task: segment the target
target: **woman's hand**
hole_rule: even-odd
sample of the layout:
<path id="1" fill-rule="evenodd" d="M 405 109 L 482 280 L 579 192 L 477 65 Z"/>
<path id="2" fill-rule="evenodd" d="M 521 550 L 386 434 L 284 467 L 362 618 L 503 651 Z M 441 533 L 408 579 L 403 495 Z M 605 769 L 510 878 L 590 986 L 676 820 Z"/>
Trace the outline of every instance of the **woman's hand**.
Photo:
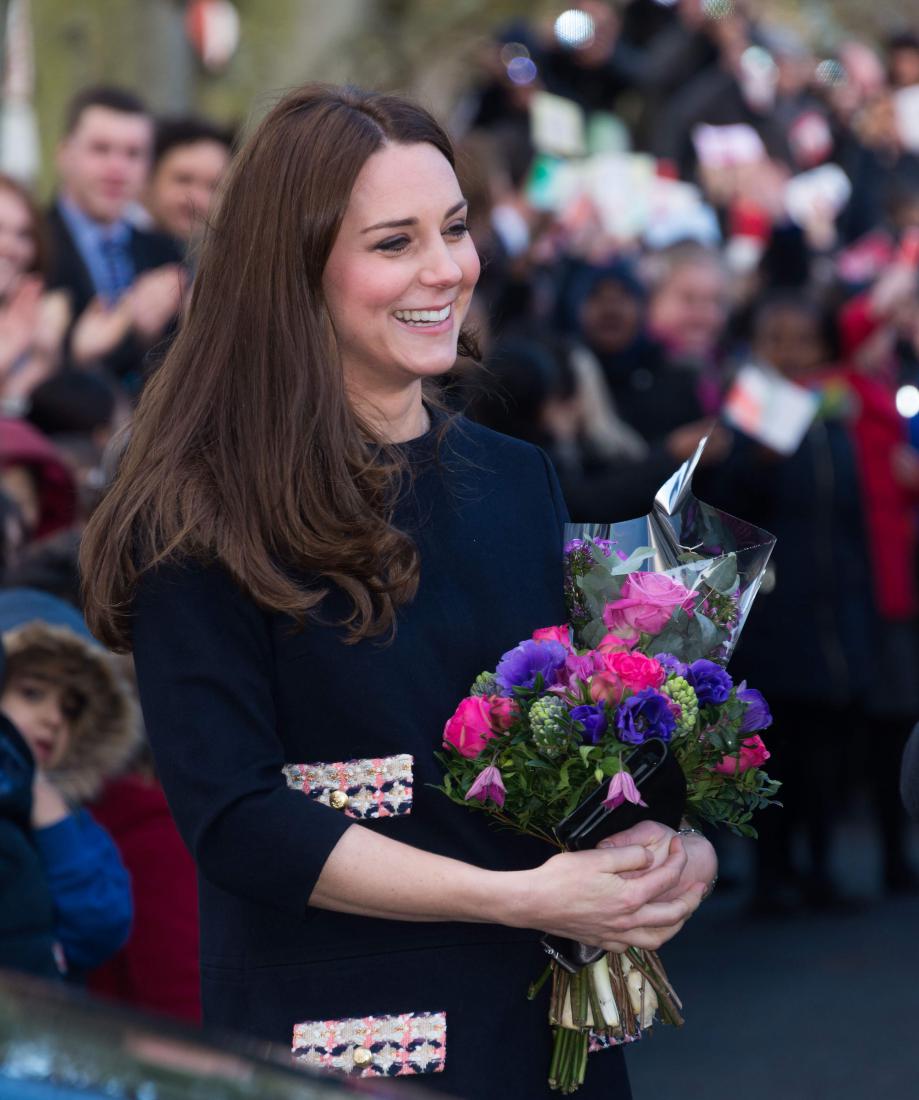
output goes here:
<path id="1" fill-rule="evenodd" d="M 0 374 L 5 374 L 31 347 L 36 333 L 42 290 L 42 280 L 37 276 L 28 275 L 21 278 L 6 304 L 0 310 Z"/>
<path id="2" fill-rule="evenodd" d="M 509 911 L 500 916 L 502 923 L 533 928 L 617 952 L 631 946 L 655 949 L 676 934 L 698 905 L 704 886 L 694 884 L 681 890 L 679 886 L 687 860 L 681 838 L 672 838 L 664 852 L 652 853 L 643 843 L 555 855 L 533 871 L 511 873 L 516 887 L 509 892 Z"/>
<path id="3" fill-rule="evenodd" d="M 682 896 L 694 886 L 701 886 L 700 899 L 717 876 L 717 857 L 711 844 L 702 834 L 680 835 L 686 855 L 686 861 L 677 884 L 673 889 L 665 893 L 659 900 L 670 901 Z M 650 854 L 649 868 L 659 867 L 666 858 L 669 845 L 675 835 L 674 830 L 655 821 L 643 821 L 629 829 L 602 840 L 597 848 L 629 848 L 637 844 L 642 845 Z M 646 872 L 627 872 L 626 877 L 631 878 Z"/>

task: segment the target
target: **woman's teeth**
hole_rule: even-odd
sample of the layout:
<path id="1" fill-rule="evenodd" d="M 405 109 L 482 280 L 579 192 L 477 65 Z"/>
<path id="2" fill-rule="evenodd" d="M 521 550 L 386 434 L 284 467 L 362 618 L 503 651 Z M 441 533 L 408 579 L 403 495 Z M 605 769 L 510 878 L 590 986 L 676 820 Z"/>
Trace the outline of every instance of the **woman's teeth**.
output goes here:
<path id="1" fill-rule="evenodd" d="M 447 319 L 450 315 L 452 306 L 448 305 L 441 310 L 394 310 L 394 316 L 405 323 L 412 324 L 437 324 Z"/>

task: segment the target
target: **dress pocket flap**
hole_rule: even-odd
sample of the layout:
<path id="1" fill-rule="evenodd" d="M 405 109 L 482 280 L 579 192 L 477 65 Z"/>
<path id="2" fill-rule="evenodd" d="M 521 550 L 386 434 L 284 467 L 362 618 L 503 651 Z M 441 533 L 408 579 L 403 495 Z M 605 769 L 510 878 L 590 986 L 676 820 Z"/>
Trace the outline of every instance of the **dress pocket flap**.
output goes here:
<path id="1" fill-rule="evenodd" d="M 301 791 L 320 802 L 342 812 L 347 816 L 362 820 L 405 815 L 411 812 L 413 792 L 413 756 L 408 753 L 388 757 L 359 759 L 332 763 L 286 764 L 283 769 L 288 787 Z"/>
<path id="2" fill-rule="evenodd" d="M 398 1076 L 436 1073 L 443 1071 L 446 1054 L 446 1012 L 419 1012 L 405 1014 L 304 1022 L 294 1025 L 292 1049 L 294 1056 L 311 1066 L 361 1076 Z"/>

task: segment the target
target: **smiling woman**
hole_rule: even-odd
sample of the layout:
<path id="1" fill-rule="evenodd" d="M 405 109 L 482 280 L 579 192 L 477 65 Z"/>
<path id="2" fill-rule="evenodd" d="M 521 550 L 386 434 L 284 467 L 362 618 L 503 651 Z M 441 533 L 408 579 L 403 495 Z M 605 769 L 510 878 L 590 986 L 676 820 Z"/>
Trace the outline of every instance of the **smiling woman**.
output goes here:
<path id="1" fill-rule="evenodd" d="M 386 425 L 393 443 L 420 434 L 426 422 L 418 388 L 409 383 L 444 374 L 456 361 L 458 336 L 479 274 L 479 259 L 464 220 L 466 209 L 453 168 L 441 152 L 431 144 L 387 144 L 367 160 L 358 177 L 323 276 L 324 296 L 335 331 L 347 391 L 356 407 L 379 426 Z"/>
<path id="2" fill-rule="evenodd" d="M 539 930 L 597 942 L 656 947 L 678 929 L 696 904 L 712 869 L 691 867 L 679 842 L 659 867 L 644 844 L 554 856 L 529 839 L 498 835 L 438 794 L 435 752 L 454 704 L 480 669 L 536 627 L 564 619 L 561 559 L 564 506 L 547 460 L 536 449 L 448 415 L 424 395 L 427 384 L 454 365 L 478 268 L 447 136 L 428 113 L 401 98 L 309 85 L 287 97 L 263 122 L 235 163 L 201 261 L 186 324 L 165 363 L 145 389 L 114 487 L 92 518 L 82 544 L 87 614 L 96 632 L 116 648 L 133 647 L 147 729 L 170 806 L 199 867 L 203 1009 L 206 1022 L 290 1044 L 305 1062 L 364 1076 L 438 1074 L 424 1084 L 476 1100 L 544 1097 L 550 1052 L 545 998 L 527 1002 L 519 993 L 543 967 Z M 609 1049 L 581 1095 L 626 1100 L 629 1094 L 621 1052 Z"/>

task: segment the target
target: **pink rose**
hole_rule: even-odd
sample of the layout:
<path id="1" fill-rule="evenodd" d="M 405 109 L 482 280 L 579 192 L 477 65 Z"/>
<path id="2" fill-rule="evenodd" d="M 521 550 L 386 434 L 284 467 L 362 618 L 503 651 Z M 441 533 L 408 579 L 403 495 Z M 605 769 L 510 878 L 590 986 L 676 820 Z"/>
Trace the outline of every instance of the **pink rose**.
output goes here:
<path id="1" fill-rule="evenodd" d="M 506 732 L 519 716 L 520 710 L 519 705 L 513 698 L 502 696 L 485 697 L 492 728 L 496 732 Z"/>
<path id="2" fill-rule="evenodd" d="M 739 754 L 726 755 L 721 762 L 715 766 L 714 771 L 722 774 L 731 775 L 742 773 L 752 768 L 759 767 L 769 759 L 770 755 L 763 741 L 757 734 L 746 739 L 741 743 Z"/>
<path id="3" fill-rule="evenodd" d="M 495 735 L 509 728 L 518 712 L 517 702 L 509 698 L 472 696 L 462 700 L 450 720 L 446 723 L 444 731 L 444 746 L 453 748 L 464 756 L 472 758 L 478 755 Z"/>
<path id="4" fill-rule="evenodd" d="M 636 693 L 647 688 L 657 689 L 662 685 L 666 677 L 665 670 L 658 661 L 636 651 L 635 653 L 613 653 L 606 657 L 606 668 L 617 675 L 625 688 Z"/>
<path id="5" fill-rule="evenodd" d="M 570 632 L 570 628 L 567 625 L 563 626 L 555 626 L 540 628 L 534 631 L 531 639 L 537 642 L 555 641 L 563 645 L 566 649 L 571 650 L 572 646 Z"/>
<path id="6" fill-rule="evenodd" d="M 621 702 L 624 691 L 624 685 L 616 673 L 612 671 L 604 671 L 596 673 L 591 679 L 589 691 L 591 699 L 596 703 L 602 703 L 617 704 Z"/>
<path id="7" fill-rule="evenodd" d="M 689 612 L 694 609 L 694 596 L 690 591 L 667 575 L 656 573 L 637 572 L 629 574 L 621 590 L 619 599 L 606 605 L 602 619 L 610 631 L 616 634 L 629 634 L 635 631 L 653 635 L 659 633 L 670 619 L 674 611 L 680 607 Z"/>

